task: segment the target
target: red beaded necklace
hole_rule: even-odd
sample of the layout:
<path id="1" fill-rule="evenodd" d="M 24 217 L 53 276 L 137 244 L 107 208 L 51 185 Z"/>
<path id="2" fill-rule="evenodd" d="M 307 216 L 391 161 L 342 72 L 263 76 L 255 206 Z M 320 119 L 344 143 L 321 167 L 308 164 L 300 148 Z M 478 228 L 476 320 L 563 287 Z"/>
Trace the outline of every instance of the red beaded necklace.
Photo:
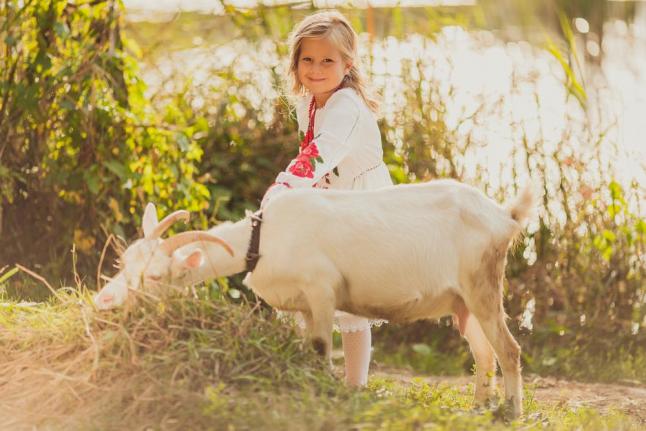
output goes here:
<path id="1" fill-rule="evenodd" d="M 314 133 L 315 113 L 316 112 L 315 105 L 315 99 L 313 96 L 309 106 L 308 122 L 308 126 L 307 131 L 300 145 L 301 150 L 305 148 L 310 144 L 314 137 Z"/>

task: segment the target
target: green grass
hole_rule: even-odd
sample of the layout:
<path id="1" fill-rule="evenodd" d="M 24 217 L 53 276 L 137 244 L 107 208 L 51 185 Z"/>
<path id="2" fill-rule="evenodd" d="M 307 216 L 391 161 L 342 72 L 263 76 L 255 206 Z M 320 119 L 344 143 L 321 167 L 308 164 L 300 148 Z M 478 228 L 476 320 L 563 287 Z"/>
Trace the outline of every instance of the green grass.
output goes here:
<path id="1" fill-rule="evenodd" d="M 408 369 L 420 373 L 438 375 L 462 375 L 473 368 L 473 360 L 466 342 L 462 348 L 446 352 L 439 348 L 438 344 L 442 339 L 429 343 L 402 343 L 396 344 L 387 338 L 381 339 L 375 336 L 375 349 L 374 360 L 381 364 L 392 367 Z"/>
<path id="2" fill-rule="evenodd" d="M 638 339 L 632 339 L 629 334 L 609 334 L 596 330 L 587 330 L 581 329 L 577 335 L 556 341 L 554 336 L 550 339 L 537 338 L 525 351 L 523 355 L 524 368 L 532 372 L 543 375 L 561 376 L 582 381 L 589 381 L 609 383 L 617 383 L 618 381 L 635 382 L 646 385 L 646 345 L 640 344 Z"/>
<path id="3" fill-rule="evenodd" d="M 275 318 L 272 312 L 257 304 L 233 303 L 211 286 L 189 291 L 177 292 L 156 303 L 141 297 L 121 310 L 99 313 L 91 306 L 89 292 L 72 289 L 63 291 L 46 303 L 28 306 L 7 302 L 0 306 L 0 349 L 3 365 L 0 369 L 0 385 L 3 389 L 0 404 L 0 429 L 18 428 L 99 430 L 122 429 L 261 429 L 265 430 L 336 429 L 387 430 L 429 429 L 444 430 L 477 429 L 639 429 L 639 423 L 618 413 L 603 415 L 593 410 L 543 406 L 534 401 L 531 388 L 526 391 L 525 417 L 509 424 L 495 411 L 472 409 L 472 387 L 451 387 L 414 380 L 408 384 L 389 378 L 372 377 L 366 389 L 356 391 L 346 388 L 326 367 L 290 326 Z"/>
<path id="4" fill-rule="evenodd" d="M 646 345 L 640 344 L 639 339 L 627 333 L 610 335 L 607 328 L 579 328 L 575 333 L 562 336 L 551 334 L 543 328 L 538 328 L 534 333 L 523 334 L 517 338 L 523 348 L 521 363 L 523 372 L 587 382 L 614 383 L 620 382 L 646 384 Z M 416 326 L 392 325 L 388 328 L 379 328 L 373 331 L 374 359 L 380 364 L 390 367 L 402 368 L 416 373 L 449 376 L 462 375 L 473 370 L 474 363 L 467 342 L 458 335 L 457 331 L 440 324 L 422 323 L 417 322 Z"/>

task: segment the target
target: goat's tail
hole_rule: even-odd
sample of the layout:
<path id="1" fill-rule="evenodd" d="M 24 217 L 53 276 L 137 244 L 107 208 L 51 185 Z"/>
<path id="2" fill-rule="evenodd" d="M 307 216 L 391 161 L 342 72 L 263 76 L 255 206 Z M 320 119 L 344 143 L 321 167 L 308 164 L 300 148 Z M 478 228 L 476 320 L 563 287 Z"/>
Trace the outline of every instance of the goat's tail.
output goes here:
<path id="1" fill-rule="evenodd" d="M 510 205 L 506 206 L 511 218 L 516 221 L 519 225 L 523 226 L 535 209 L 536 199 L 535 193 L 532 186 L 526 186 Z"/>

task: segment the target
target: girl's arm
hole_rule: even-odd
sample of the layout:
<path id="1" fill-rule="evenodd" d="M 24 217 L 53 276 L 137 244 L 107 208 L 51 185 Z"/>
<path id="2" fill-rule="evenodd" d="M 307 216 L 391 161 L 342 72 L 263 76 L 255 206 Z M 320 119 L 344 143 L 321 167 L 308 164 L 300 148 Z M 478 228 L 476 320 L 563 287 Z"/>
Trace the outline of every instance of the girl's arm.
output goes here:
<path id="1" fill-rule="evenodd" d="M 360 111 L 356 101 L 346 94 L 340 93 L 329 99 L 325 107 L 325 114 L 314 138 L 308 146 L 301 148 L 297 157 L 291 161 L 286 170 L 278 174 L 274 184 L 266 193 L 261 206 L 265 205 L 269 196 L 288 188 L 307 187 L 312 187 L 327 174 L 333 171 L 348 153 L 351 148 L 349 139 L 358 123 Z"/>

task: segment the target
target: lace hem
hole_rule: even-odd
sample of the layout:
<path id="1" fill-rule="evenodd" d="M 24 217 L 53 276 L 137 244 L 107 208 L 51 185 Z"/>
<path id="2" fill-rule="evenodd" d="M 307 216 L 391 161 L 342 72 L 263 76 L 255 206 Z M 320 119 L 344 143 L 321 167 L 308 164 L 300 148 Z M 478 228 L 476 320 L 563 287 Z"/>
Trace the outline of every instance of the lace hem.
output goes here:
<path id="1" fill-rule="evenodd" d="M 333 331 L 344 333 L 357 332 L 374 327 L 378 327 L 388 322 L 387 320 L 379 319 L 370 319 L 354 315 L 340 311 L 335 311 L 335 321 L 333 327 Z M 277 311 L 278 318 L 282 320 L 294 322 L 300 329 L 304 330 L 306 327 L 305 322 L 300 312 L 291 312 Z"/>
<path id="2" fill-rule="evenodd" d="M 387 320 L 378 319 L 372 320 L 374 319 L 365 319 L 368 320 L 368 325 L 344 325 L 342 326 L 335 322 L 332 329 L 336 332 L 346 333 L 357 332 L 370 328 L 370 329 L 374 327 L 379 327 L 388 322 Z"/>

